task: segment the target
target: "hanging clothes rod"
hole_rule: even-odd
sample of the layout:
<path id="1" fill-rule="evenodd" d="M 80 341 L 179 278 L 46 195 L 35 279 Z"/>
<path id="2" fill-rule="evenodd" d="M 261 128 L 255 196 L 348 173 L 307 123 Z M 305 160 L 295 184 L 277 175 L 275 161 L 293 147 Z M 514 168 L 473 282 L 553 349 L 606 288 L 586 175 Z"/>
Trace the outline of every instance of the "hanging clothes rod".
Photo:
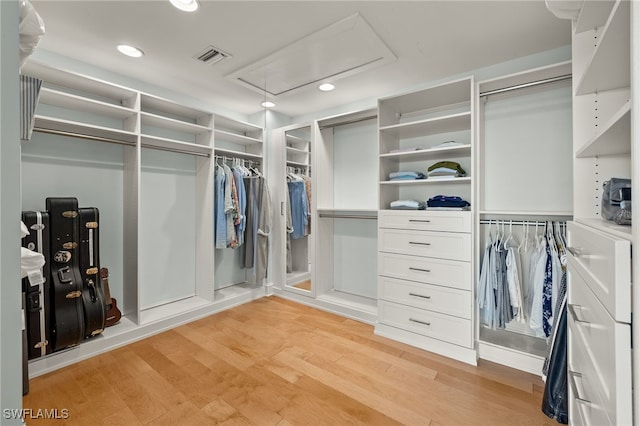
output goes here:
<path id="1" fill-rule="evenodd" d="M 158 150 L 176 153 L 192 155 L 204 157 L 210 157 L 210 154 L 206 153 L 195 152 L 193 151 L 183 150 L 165 147 L 153 146 L 146 146 L 142 145 L 143 148 L 153 149 Z"/>
<path id="2" fill-rule="evenodd" d="M 549 222 L 554 223 L 566 224 L 566 221 L 556 221 L 558 220 L 550 221 L 546 221 L 534 220 L 530 221 L 502 219 L 497 220 L 495 219 L 481 219 L 479 224 L 489 224 L 491 225 L 500 224 L 520 226 L 526 226 L 545 225 Z"/>
<path id="3" fill-rule="evenodd" d="M 257 164 L 261 164 L 261 162 L 257 160 L 248 159 L 240 157 L 229 156 L 223 155 L 216 155 L 218 154 L 214 155 L 214 159 L 219 159 L 224 161 L 231 160 L 239 160 L 243 162 L 248 163 L 251 165 Z"/>
<path id="4" fill-rule="evenodd" d="M 555 82 L 560 81 L 573 79 L 571 74 L 567 74 L 560 76 L 530 82 L 512 86 L 493 90 L 480 93 L 480 97 L 483 97 L 495 94 L 502 93 L 514 90 L 526 88 Z"/>
<path id="5" fill-rule="evenodd" d="M 357 215 L 332 214 L 322 213 L 318 217 L 325 218 L 331 218 L 352 219 L 365 219 L 378 220 L 377 216 Z"/>
<path id="6" fill-rule="evenodd" d="M 77 138 L 97 141 L 130 146 L 135 146 L 137 142 L 129 142 L 121 140 L 116 139 L 97 136 L 81 134 L 77 133 L 69 132 L 59 130 L 36 127 L 33 130 L 40 133 L 51 134 L 72 137 Z"/>
<path id="7" fill-rule="evenodd" d="M 320 126 L 319 127 L 320 130 L 323 130 L 327 128 L 331 128 L 345 125 L 354 124 L 359 122 L 366 121 L 374 119 L 377 119 L 377 115 L 370 115 L 372 116 L 368 116 L 360 118 L 337 123 L 328 125 Z"/>

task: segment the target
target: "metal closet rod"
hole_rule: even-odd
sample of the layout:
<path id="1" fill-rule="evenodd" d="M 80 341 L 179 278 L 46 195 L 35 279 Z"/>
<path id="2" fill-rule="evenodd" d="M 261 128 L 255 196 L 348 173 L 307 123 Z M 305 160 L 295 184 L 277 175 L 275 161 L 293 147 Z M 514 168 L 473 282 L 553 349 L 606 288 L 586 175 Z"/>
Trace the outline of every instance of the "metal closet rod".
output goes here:
<path id="1" fill-rule="evenodd" d="M 544 225 L 549 222 L 554 223 L 566 224 L 566 221 L 549 221 L 531 220 L 533 221 L 521 220 L 497 219 L 481 219 L 479 224 L 489 224 L 491 225 L 504 223 L 506 225 L 527 226 Z"/>
<path id="2" fill-rule="evenodd" d="M 39 128 L 37 127 L 33 130 L 41 133 L 52 134 L 83 139 L 109 143 L 128 146 L 135 147 L 137 143 L 110 138 L 63 131 L 51 129 Z M 210 154 L 172 148 L 156 146 L 141 146 L 146 148 L 177 153 L 206 157 L 210 157 Z"/>
<path id="3" fill-rule="evenodd" d="M 322 213 L 318 216 L 321 217 L 332 218 L 353 219 L 366 219 L 377 220 L 377 216 L 356 215 L 350 215 L 332 214 Z"/>
<path id="4" fill-rule="evenodd" d="M 37 132 L 78 138 L 117 144 L 121 145 L 134 146 L 137 144 L 134 142 L 129 142 L 121 140 L 116 139 L 97 136 L 88 135 L 77 133 L 45 128 L 35 127 L 33 130 Z"/>
<path id="5" fill-rule="evenodd" d="M 233 160 L 239 160 L 243 162 L 243 163 L 247 163 L 251 166 L 255 164 L 259 165 L 262 163 L 259 161 L 240 157 L 221 155 L 216 154 L 215 156 L 214 154 L 214 159 L 219 159 L 224 161 Z"/>
<path id="6" fill-rule="evenodd" d="M 322 130 L 329 128 L 337 127 L 339 126 L 352 124 L 364 121 L 372 120 L 373 119 L 377 119 L 377 115 L 370 115 L 372 116 L 368 116 L 356 119 L 346 121 L 333 124 L 329 125 L 319 126 L 319 129 Z"/>
<path id="7" fill-rule="evenodd" d="M 571 79 L 573 75 L 569 74 L 559 76 L 530 82 L 512 86 L 493 90 L 480 93 L 480 97 L 483 97 L 495 94 L 502 93 L 514 90 L 531 87 L 544 84 Z"/>

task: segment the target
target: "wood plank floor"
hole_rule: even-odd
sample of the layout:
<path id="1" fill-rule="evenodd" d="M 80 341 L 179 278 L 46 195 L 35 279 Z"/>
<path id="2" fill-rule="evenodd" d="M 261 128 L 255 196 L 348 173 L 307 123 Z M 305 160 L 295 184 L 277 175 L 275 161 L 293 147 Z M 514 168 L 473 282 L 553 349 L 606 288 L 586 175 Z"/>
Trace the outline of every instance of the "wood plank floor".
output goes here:
<path id="1" fill-rule="evenodd" d="M 177 328 L 31 380 L 29 394 L 23 398 L 24 409 L 69 409 L 69 419 L 62 420 L 27 419 L 29 425 L 209 425 L 398 425 L 555 425 L 540 410 L 543 383 L 538 377 L 484 361 L 474 367 L 374 335 L 372 326 L 314 309 L 277 297 L 261 299 Z"/>

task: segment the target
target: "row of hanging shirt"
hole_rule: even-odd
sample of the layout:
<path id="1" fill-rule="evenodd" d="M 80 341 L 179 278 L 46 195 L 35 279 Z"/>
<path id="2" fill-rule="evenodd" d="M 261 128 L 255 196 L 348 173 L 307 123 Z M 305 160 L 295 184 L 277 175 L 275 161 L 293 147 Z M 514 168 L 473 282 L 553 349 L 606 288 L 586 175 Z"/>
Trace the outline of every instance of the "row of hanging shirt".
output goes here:
<path id="1" fill-rule="evenodd" d="M 308 236 L 310 232 L 311 180 L 310 177 L 302 173 L 300 169 L 288 168 L 287 173 L 288 200 L 287 211 L 287 232 L 291 239 L 299 239 Z"/>
<path id="2" fill-rule="evenodd" d="M 214 225 L 215 245 L 216 249 L 230 248 L 234 249 L 243 248 L 243 268 L 256 268 L 256 279 L 266 278 L 267 258 L 267 239 L 271 226 L 271 203 L 267 181 L 256 167 L 246 167 L 243 160 L 235 158 L 231 167 L 225 163 L 229 158 L 216 156 L 214 191 Z M 222 164 L 217 160 L 222 159 Z"/>
<path id="3" fill-rule="evenodd" d="M 524 236 L 519 244 L 515 239 L 511 227 L 507 236 L 503 221 L 501 230 L 496 221 L 496 231 L 491 222 L 483 257 L 479 282 L 478 301 L 481 324 L 492 329 L 504 329 L 507 323 L 513 321 L 527 324 L 538 337 L 549 337 L 552 332 L 556 307 L 566 290 L 566 240 L 558 222 L 545 222 L 542 233 L 537 232 L 539 223 L 535 221 L 535 230 L 530 237 L 530 229 L 533 224 L 525 223 Z"/>

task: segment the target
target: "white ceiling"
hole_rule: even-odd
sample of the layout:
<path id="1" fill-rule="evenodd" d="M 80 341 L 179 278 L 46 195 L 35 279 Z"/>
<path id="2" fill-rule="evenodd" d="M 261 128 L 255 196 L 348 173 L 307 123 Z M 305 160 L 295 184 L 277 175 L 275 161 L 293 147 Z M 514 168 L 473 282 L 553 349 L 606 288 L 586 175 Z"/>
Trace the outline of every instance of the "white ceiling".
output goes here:
<path id="1" fill-rule="evenodd" d="M 337 80 L 335 92 L 324 93 L 311 86 L 277 98 L 275 110 L 289 116 L 298 116 L 371 97 L 379 97 L 431 80 L 570 44 L 570 21 L 556 18 L 546 9 L 544 0 L 526 1 L 208 1 L 201 1 L 198 12 L 188 13 L 177 10 L 166 0 L 120 1 L 79 1 L 31 0 L 45 23 L 45 34 L 40 43 L 40 48 L 185 94 L 246 115 L 258 112 L 263 96 L 224 77 L 320 29 L 357 12 L 363 17 L 397 57 L 397 61 Z M 231 58 L 210 66 L 197 61 L 192 57 L 210 44 L 230 54 Z M 146 53 L 142 59 L 123 57 L 114 47 L 123 41 L 139 47 Z"/>

